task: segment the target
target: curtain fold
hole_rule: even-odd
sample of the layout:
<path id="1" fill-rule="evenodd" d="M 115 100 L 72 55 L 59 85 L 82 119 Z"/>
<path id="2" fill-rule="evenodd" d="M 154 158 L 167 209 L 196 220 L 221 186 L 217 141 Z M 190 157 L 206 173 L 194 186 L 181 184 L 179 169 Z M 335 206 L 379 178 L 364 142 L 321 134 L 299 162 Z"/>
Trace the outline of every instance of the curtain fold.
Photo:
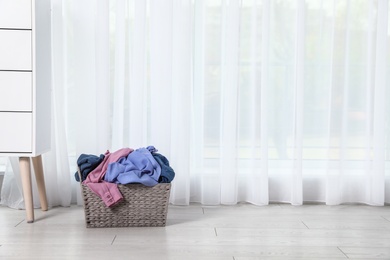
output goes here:
<path id="1" fill-rule="evenodd" d="M 220 167 L 219 171 L 220 179 L 220 191 L 221 201 L 225 201 L 225 204 L 237 204 L 237 190 L 238 186 L 237 177 L 237 172 L 238 168 L 237 161 L 238 133 L 239 89 L 239 52 L 240 6 L 239 1 L 231 1 L 223 0 L 221 8 L 221 37 L 220 84 L 219 88 L 220 96 L 220 116 L 213 120 L 220 120 L 219 135 L 219 151 Z"/>
<path id="2" fill-rule="evenodd" d="M 385 90 L 389 88 L 389 83 L 390 79 L 387 75 L 390 67 L 388 56 L 389 40 L 389 6 L 388 1 L 379 0 L 378 5 L 376 43 L 375 68 L 374 103 L 372 117 L 373 115 L 373 158 L 372 156 L 373 165 L 371 173 L 372 177 L 370 191 L 371 189 L 371 195 L 368 199 L 375 205 L 383 205 L 385 198 L 384 186 L 385 176 L 385 145 L 386 135 L 385 112 L 386 105 Z"/>
<path id="3" fill-rule="evenodd" d="M 176 181 L 181 185 L 173 185 L 171 193 L 172 197 L 171 202 L 178 205 L 188 205 L 190 201 L 190 174 L 191 170 L 190 161 L 191 134 L 192 102 L 193 81 L 192 74 L 192 51 L 193 47 L 192 40 L 192 31 L 193 33 L 192 22 L 193 16 L 191 6 L 191 0 L 185 0 L 181 1 L 173 1 L 172 11 L 172 89 L 170 93 L 171 99 L 170 110 L 171 108 L 171 123 L 169 156 L 171 164 L 175 166 L 175 171 L 182 174 L 176 174 Z"/>
<path id="4" fill-rule="evenodd" d="M 141 0 L 137 0 L 133 3 L 129 5 L 130 14 L 134 19 L 131 29 L 131 36 L 129 36 L 130 46 L 129 56 L 130 68 L 129 75 L 132 80 L 129 80 L 129 94 L 128 98 L 129 102 L 132 106 L 128 115 L 128 121 L 136 122 L 130 126 L 128 132 L 129 136 L 129 143 L 133 144 L 136 147 L 141 147 L 146 143 L 148 132 L 147 127 L 148 109 L 145 105 L 147 102 L 148 87 L 147 74 L 148 69 L 147 56 L 147 33 L 148 35 L 147 26 L 147 1 Z"/>
<path id="5" fill-rule="evenodd" d="M 68 205 L 72 202 L 81 202 L 78 186 L 73 177 L 77 157 L 82 153 L 98 154 L 124 147 L 138 148 L 153 145 L 168 158 L 176 173 L 170 199 L 171 204 L 182 205 L 197 202 L 207 205 L 232 204 L 247 202 L 257 205 L 268 205 L 271 201 L 301 205 L 308 201 L 336 205 L 344 203 L 362 203 L 379 206 L 390 202 L 390 57 L 389 0 L 295 0 L 291 1 L 255 0 L 146 0 L 72 1 L 52 0 L 53 8 L 53 151 L 45 156 L 45 168 L 49 189 L 48 196 L 53 205 Z M 14 205 L 7 198 L 13 197 L 14 202 L 21 201 L 15 194 L 18 189 L 17 174 L 7 171 L 2 198 L 2 204 Z"/>

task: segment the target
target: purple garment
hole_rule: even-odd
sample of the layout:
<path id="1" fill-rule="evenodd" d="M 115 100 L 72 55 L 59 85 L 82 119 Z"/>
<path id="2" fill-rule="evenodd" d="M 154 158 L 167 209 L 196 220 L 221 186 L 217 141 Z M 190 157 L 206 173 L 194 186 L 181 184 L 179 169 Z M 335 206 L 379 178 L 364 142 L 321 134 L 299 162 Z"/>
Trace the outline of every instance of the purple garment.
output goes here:
<path id="1" fill-rule="evenodd" d="M 128 155 L 127 157 L 123 158 L 116 162 L 109 164 L 105 175 L 104 180 L 108 182 L 121 184 L 138 183 L 144 184 L 146 186 L 153 186 L 157 184 L 161 173 L 161 167 L 147 148 L 139 148 Z"/>

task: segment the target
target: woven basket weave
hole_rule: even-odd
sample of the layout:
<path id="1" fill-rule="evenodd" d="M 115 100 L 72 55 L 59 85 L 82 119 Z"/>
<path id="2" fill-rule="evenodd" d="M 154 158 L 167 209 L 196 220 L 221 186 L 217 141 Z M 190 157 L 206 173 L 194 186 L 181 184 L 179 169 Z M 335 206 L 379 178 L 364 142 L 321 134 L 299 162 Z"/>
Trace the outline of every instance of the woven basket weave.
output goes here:
<path id="1" fill-rule="evenodd" d="M 84 204 L 86 227 L 90 228 L 97 227 L 139 227 L 162 226 L 166 226 L 166 221 L 171 183 L 161 183 L 152 187 L 148 187 L 141 184 L 131 184 L 123 185 L 119 184 L 118 187 L 123 196 L 123 200 L 117 204 L 111 207 L 106 207 L 102 200 L 91 190 L 85 184 L 81 184 L 81 187 Z"/>

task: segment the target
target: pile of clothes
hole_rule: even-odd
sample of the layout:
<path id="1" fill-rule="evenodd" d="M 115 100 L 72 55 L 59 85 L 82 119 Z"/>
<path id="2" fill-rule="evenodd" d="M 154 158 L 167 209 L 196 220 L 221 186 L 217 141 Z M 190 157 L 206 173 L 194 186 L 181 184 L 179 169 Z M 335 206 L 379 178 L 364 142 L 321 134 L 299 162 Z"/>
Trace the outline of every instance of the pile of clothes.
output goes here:
<path id="1" fill-rule="evenodd" d="M 77 164 L 80 170 L 81 180 L 77 171 L 74 178 L 79 182 L 81 181 L 85 184 L 96 194 L 101 198 L 107 207 L 114 206 L 124 198 L 118 188 L 117 184 L 122 184 L 139 183 L 148 186 L 153 186 L 159 183 L 170 183 L 174 178 L 175 174 L 174 170 L 170 167 L 169 162 L 166 157 L 159 153 L 157 153 L 157 149 L 153 146 L 149 146 L 145 148 L 140 148 L 135 150 L 130 148 L 123 148 L 111 153 L 109 151 L 99 156 L 87 154 L 81 154 L 77 160 Z"/>

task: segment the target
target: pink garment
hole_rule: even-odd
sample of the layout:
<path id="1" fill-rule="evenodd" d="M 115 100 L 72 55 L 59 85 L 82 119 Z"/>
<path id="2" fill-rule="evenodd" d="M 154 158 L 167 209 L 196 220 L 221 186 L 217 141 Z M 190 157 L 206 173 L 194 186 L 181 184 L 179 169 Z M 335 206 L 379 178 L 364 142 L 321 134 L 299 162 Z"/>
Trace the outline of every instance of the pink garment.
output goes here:
<path id="1" fill-rule="evenodd" d="M 117 184 L 103 181 L 104 182 L 96 183 L 87 183 L 87 186 L 96 194 L 100 197 L 107 207 L 109 207 L 113 206 L 118 203 L 123 199 L 123 197 L 118 188 Z"/>
<path id="2" fill-rule="evenodd" d="M 96 194 L 101 198 L 107 207 L 111 207 L 121 201 L 123 198 L 117 186 L 117 184 L 106 182 L 103 180 L 109 164 L 115 162 L 119 161 L 120 158 L 126 157 L 135 150 L 128 148 L 123 148 L 112 153 L 108 151 L 103 155 L 105 155 L 104 159 L 94 170 L 89 173 L 87 177 L 83 182 L 85 184 Z"/>

